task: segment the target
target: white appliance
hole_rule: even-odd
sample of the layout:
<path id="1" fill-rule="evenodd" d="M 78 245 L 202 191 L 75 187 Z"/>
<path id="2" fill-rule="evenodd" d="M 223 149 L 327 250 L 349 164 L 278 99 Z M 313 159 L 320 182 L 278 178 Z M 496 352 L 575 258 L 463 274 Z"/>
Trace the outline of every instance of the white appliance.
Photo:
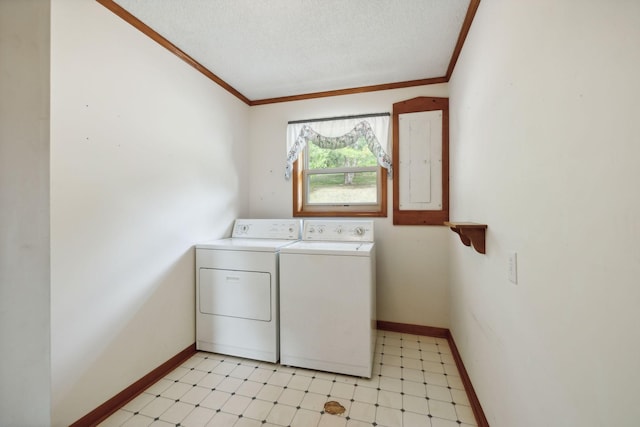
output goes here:
<path id="1" fill-rule="evenodd" d="M 371 378 L 372 367 L 376 336 L 375 263 L 374 226 L 371 220 L 304 220 L 302 240 L 282 248 L 280 252 L 280 364 Z"/>
<path id="2" fill-rule="evenodd" d="M 300 239 L 300 221 L 288 219 L 236 219 L 231 238 L 210 241 L 196 245 L 196 349 L 277 363 L 279 358 L 278 265 L 278 250 Z"/>

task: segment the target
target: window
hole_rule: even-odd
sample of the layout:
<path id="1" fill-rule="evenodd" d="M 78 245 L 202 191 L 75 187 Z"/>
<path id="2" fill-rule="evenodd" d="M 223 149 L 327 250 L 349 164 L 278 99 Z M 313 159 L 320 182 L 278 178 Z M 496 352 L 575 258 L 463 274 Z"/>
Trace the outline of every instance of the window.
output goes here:
<path id="1" fill-rule="evenodd" d="M 387 208 L 387 177 L 391 170 L 390 158 L 386 153 L 386 146 L 388 138 L 388 124 L 390 114 L 381 114 L 332 119 L 323 119 L 289 123 L 288 156 L 286 176 L 291 176 L 293 183 L 293 216 L 386 216 Z"/>

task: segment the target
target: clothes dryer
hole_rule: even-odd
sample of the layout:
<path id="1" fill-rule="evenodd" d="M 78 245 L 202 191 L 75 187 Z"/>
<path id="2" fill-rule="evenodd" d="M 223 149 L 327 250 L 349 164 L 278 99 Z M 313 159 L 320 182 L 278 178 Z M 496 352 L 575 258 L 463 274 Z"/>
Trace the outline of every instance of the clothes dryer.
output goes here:
<path id="1" fill-rule="evenodd" d="M 287 219 L 237 219 L 234 224 L 232 237 L 203 243 L 196 245 L 196 349 L 277 363 L 279 357 L 279 272 L 278 263 L 279 251 L 300 238 L 300 221 Z"/>

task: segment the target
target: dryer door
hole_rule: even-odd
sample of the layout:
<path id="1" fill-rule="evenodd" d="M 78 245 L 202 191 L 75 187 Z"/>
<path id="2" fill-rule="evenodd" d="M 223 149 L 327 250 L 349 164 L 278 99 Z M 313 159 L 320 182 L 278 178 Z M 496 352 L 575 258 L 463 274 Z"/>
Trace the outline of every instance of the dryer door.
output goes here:
<path id="1" fill-rule="evenodd" d="M 199 309 L 201 313 L 264 321 L 271 321 L 271 274 L 266 272 L 238 271 L 233 270 L 200 268 Z"/>

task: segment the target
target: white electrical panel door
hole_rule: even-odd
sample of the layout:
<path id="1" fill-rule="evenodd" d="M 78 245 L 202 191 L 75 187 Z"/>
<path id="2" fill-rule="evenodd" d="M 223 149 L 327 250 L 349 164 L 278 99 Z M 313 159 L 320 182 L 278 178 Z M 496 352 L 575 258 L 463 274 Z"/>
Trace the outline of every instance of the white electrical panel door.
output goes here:
<path id="1" fill-rule="evenodd" d="M 270 322 L 272 316 L 271 309 L 271 275 L 266 272 L 238 271 L 235 270 L 200 268 L 199 309 L 201 313 Z"/>
<path id="2" fill-rule="evenodd" d="M 438 110 L 399 114 L 399 137 L 402 142 L 399 148 L 399 161 L 401 166 L 399 170 L 399 206 L 400 210 L 442 210 L 442 126 L 443 110 Z"/>

